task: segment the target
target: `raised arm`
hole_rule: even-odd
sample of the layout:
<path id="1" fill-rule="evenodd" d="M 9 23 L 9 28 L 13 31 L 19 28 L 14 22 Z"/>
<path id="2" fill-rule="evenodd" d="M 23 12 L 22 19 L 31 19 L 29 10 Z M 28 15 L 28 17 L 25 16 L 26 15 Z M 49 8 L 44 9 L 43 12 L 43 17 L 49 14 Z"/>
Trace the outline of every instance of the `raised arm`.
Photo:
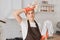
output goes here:
<path id="1" fill-rule="evenodd" d="M 35 11 L 37 9 L 39 4 L 38 5 L 38 0 L 34 0 L 33 4 L 32 2 L 32 5 L 29 6 L 32 7 L 33 7 Z"/>
<path id="2" fill-rule="evenodd" d="M 20 15 L 23 11 L 24 13 L 24 9 L 20 9 L 22 10 L 18 10 L 13 13 L 13 14 L 15 18 L 18 22 L 19 23 L 23 22 L 22 21 L 22 17 Z"/>

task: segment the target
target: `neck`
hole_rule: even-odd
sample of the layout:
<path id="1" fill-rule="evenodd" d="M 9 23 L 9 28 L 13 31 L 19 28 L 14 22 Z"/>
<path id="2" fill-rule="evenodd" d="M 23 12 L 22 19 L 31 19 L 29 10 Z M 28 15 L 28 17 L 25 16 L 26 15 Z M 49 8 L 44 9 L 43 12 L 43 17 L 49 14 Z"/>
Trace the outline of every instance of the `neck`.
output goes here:
<path id="1" fill-rule="evenodd" d="M 34 20 L 29 20 L 29 22 L 34 22 Z"/>

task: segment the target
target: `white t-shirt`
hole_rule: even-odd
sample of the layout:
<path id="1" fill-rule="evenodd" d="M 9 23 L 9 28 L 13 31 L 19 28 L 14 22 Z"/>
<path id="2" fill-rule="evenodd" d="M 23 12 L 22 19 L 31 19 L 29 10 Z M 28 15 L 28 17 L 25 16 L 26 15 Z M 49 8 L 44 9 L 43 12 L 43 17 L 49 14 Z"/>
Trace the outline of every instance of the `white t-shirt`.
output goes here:
<path id="1" fill-rule="evenodd" d="M 28 28 L 27 20 L 23 20 L 20 25 L 21 25 L 22 31 L 23 40 L 25 40 L 26 36 L 27 36 Z M 35 22 L 30 22 L 30 26 L 32 27 L 36 27 Z M 39 24 L 38 23 L 39 29 L 40 30 L 41 29 L 41 25 Z"/>

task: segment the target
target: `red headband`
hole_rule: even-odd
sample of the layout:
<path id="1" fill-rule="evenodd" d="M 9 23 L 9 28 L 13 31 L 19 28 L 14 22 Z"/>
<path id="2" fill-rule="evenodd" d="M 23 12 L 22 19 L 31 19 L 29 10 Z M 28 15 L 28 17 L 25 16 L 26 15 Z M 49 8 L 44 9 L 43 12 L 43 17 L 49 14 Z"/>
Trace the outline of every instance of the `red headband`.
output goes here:
<path id="1" fill-rule="evenodd" d="M 28 14 L 28 11 L 34 10 L 35 6 L 31 8 L 30 7 L 24 8 L 26 14 L 27 12 Z"/>

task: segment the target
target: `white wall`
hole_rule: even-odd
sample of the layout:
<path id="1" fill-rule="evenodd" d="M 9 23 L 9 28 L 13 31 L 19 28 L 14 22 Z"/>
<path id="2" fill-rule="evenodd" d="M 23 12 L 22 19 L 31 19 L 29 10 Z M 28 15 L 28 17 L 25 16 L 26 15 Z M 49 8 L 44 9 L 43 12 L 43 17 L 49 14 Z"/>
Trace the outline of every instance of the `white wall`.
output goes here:
<path id="1" fill-rule="evenodd" d="M 0 14 L 0 18 L 2 18 L 6 17 L 9 12 L 10 14 L 11 8 L 11 0 L 0 0 L 1 4 L 0 2 L 0 9 L 1 7 L 0 11 L 1 10 Z"/>
<path id="2" fill-rule="evenodd" d="M 21 9 L 22 8 L 21 5 L 22 7 L 21 0 L 0 0 L 0 19 L 3 18 L 14 18 L 12 16 L 12 12 L 16 9 Z"/>

